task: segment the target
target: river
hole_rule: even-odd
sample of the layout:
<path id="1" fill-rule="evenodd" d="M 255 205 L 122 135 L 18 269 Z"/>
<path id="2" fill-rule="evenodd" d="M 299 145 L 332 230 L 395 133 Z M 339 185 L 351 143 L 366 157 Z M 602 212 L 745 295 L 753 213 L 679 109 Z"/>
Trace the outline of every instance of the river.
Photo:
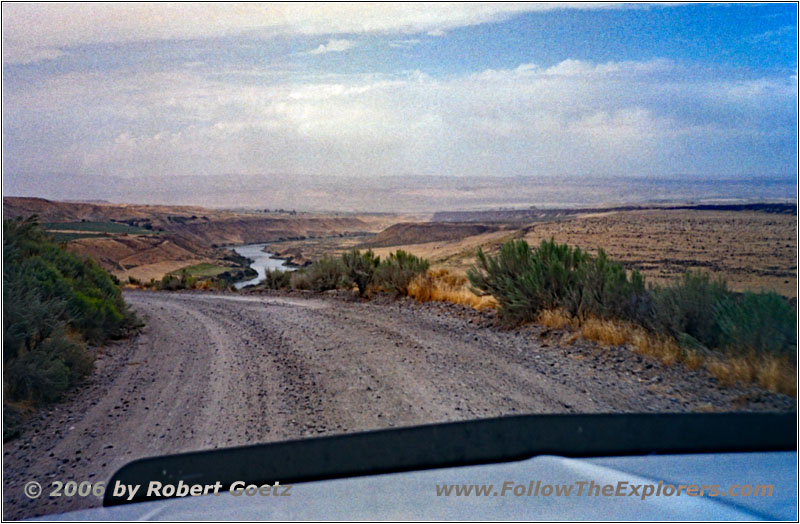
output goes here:
<path id="1" fill-rule="evenodd" d="M 260 244 L 251 244 L 232 247 L 231 249 L 237 253 L 252 260 L 250 266 L 257 271 L 258 275 L 252 279 L 235 283 L 236 289 L 240 289 L 246 286 L 257 284 L 265 279 L 266 269 L 280 269 L 286 271 L 292 271 L 296 268 L 286 265 L 286 261 L 276 258 L 271 254 L 262 250 L 269 244 L 265 243 Z"/>

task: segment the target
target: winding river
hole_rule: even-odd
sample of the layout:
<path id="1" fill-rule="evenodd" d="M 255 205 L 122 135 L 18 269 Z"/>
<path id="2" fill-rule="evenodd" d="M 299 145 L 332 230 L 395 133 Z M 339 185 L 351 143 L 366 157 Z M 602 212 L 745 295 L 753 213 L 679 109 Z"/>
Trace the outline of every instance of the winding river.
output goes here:
<path id="1" fill-rule="evenodd" d="M 280 269 L 286 271 L 292 271 L 296 268 L 287 265 L 284 260 L 276 258 L 271 254 L 262 250 L 269 244 L 263 243 L 258 244 L 249 244 L 230 248 L 237 253 L 254 261 L 249 266 L 256 270 L 258 274 L 255 278 L 234 283 L 237 290 L 247 286 L 257 284 L 265 279 L 266 269 Z"/>

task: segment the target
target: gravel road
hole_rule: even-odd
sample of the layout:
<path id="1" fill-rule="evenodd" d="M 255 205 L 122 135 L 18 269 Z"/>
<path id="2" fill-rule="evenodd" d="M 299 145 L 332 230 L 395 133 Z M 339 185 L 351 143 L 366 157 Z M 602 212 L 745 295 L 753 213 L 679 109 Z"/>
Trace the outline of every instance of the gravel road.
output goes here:
<path id="1" fill-rule="evenodd" d="M 720 388 L 703 372 L 691 372 L 678 366 L 667 367 L 624 348 L 602 348 L 586 343 L 559 345 L 561 333 L 535 326 L 509 331 L 491 327 L 491 316 L 447 304 L 418 305 L 408 300 L 376 300 L 367 303 L 338 296 L 297 297 L 236 294 L 125 292 L 125 298 L 146 321 L 146 327 L 136 337 L 100 348 L 96 371 L 85 386 L 57 405 L 38 412 L 23 436 L 4 445 L 4 518 L 15 519 L 100 505 L 100 499 L 73 497 L 26 499 L 21 488 L 34 479 L 47 488 L 53 480 L 106 481 L 120 467 L 133 459 L 161 454 L 417 424 L 526 413 L 752 410 L 796 410 L 796 404 L 788 397 L 768 394 L 755 388 Z"/>

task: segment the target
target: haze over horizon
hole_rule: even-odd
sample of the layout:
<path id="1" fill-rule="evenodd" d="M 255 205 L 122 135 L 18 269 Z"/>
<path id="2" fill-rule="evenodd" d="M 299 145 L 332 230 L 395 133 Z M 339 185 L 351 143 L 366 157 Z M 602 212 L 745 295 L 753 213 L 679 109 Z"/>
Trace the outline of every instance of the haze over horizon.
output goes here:
<path id="1" fill-rule="evenodd" d="M 391 211 L 693 199 L 795 199 L 797 171 L 797 8 L 790 4 L 631 5 L 607 4 L 381 4 L 5 4 L 3 15 L 3 194 L 61 199 L 311 209 Z"/>

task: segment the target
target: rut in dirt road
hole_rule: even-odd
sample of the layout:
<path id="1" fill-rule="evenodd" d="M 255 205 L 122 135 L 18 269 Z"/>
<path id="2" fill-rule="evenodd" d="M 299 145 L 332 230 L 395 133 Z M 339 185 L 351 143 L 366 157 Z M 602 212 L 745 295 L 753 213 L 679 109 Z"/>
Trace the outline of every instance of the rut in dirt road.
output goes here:
<path id="1" fill-rule="evenodd" d="M 746 390 L 720 389 L 704 375 L 664 365 L 630 351 L 583 345 L 560 347 L 547 342 L 534 330 L 503 330 L 478 326 L 466 312 L 444 304 L 420 306 L 405 300 L 367 303 L 333 297 L 307 298 L 233 294 L 126 292 L 125 299 L 148 323 L 139 336 L 104 347 L 89 383 L 66 401 L 40 413 L 22 437 L 4 445 L 4 517 L 19 518 L 100 505 L 99 498 L 26 499 L 21 490 L 26 481 L 36 480 L 45 485 L 53 480 L 106 481 L 121 466 L 134 459 L 163 454 L 419 424 L 527 413 L 682 411 L 700 409 L 795 409 L 789 399 Z M 744 394 L 750 396 L 746 404 L 737 404 Z"/>

